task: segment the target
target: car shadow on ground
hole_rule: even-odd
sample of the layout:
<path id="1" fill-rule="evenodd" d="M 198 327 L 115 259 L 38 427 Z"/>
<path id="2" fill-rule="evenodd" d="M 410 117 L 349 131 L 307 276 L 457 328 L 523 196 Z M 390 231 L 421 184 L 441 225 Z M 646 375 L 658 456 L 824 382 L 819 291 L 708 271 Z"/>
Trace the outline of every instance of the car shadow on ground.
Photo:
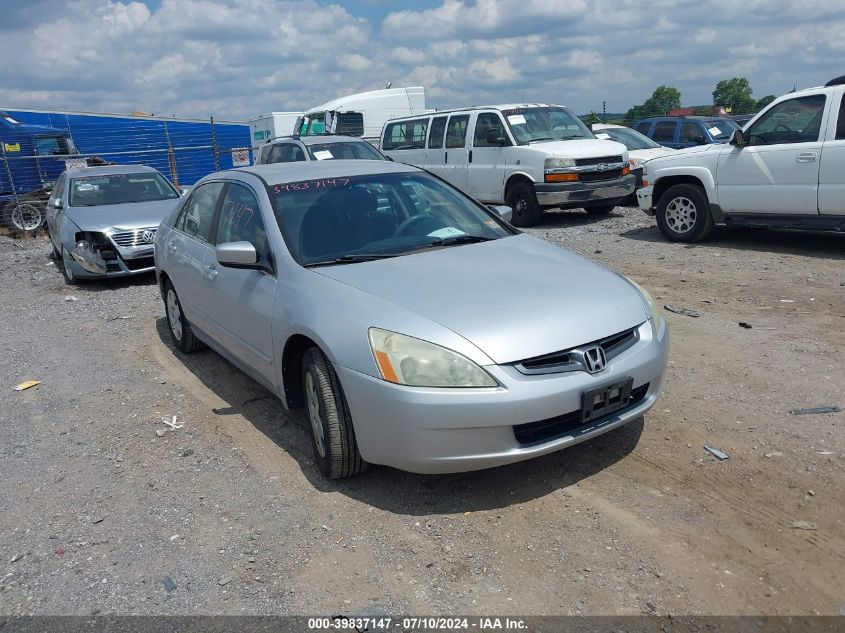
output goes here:
<path id="1" fill-rule="evenodd" d="M 726 248 L 731 249 L 793 255 L 827 259 L 845 259 L 845 235 L 835 233 L 785 230 L 774 230 L 760 228 L 717 226 L 709 238 L 703 242 L 692 244 L 675 244 L 681 248 Z M 623 237 L 630 239 L 671 245 L 660 232 L 656 225 L 648 227 L 630 229 L 619 234 Z"/>
<path id="2" fill-rule="evenodd" d="M 538 229 L 565 228 L 570 227 L 587 226 L 599 223 L 611 217 L 618 217 L 630 210 L 625 207 L 616 207 L 610 214 L 604 215 L 592 215 L 581 209 L 559 210 L 561 209 L 551 209 L 544 211 L 540 221 L 537 225 L 531 228 Z"/>
<path id="3" fill-rule="evenodd" d="M 497 509 L 527 502 L 569 487 L 609 467 L 626 456 L 636 447 L 644 427 L 642 417 L 620 428 L 562 451 L 507 466 L 466 473 L 442 475 L 421 475 L 373 465 L 363 474 L 345 480 L 329 481 L 322 476 L 314 463 L 308 427 L 304 412 L 285 413 L 277 398 L 216 353 L 209 351 L 187 355 L 174 351 L 177 357 L 192 374 L 229 406 L 216 409 L 215 413 L 222 416 L 238 414 L 295 460 L 307 480 L 319 491 L 339 493 L 368 505 L 388 512 L 413 516 L 447 514 Z M 156 326 L 160 340 L 173 351 L 166 319 L 158 318 Z"/>

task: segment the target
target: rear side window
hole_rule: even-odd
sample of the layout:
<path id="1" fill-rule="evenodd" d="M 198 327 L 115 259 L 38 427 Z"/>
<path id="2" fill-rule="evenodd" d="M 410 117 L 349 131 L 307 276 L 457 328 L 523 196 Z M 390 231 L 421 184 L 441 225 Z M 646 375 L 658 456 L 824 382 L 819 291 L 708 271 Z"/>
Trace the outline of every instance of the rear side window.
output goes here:
<path id="1" fill-rule="evenodd" d="M 280 163 L 305 161 L 306 157 L 299 145 L 291 143 L 282 143 L 274 146 L 266 163 Z"/>
<path id="2" fill-rule="evenodd" d="M 488 135 L 491 131 L 495 137 L 507 139 L 503 122 L 497 114 L 493 113 L 483 113 L 478 115 L 475 127 L 473 143 L 473 147 L 501 147 L 500 143 L 488 143 Z"/>
<path id="3" fill-rule="evenodd" d="M 685 143 L 698 143 L 703 136 L 704 138 L 704 133 L 698 123 L 686 121 L 682 125 L 680 142 Z"/>
<path id="4" fill-rule="evenodd" d="M 438 148 L 442 148 L 447 117 L 436 117 L 432 119 L 431 126 L 429 134 L 428 147 L 433 149 Z"/>
<path id="5" fill-rule="evenodd" d="M 214 214 L 219 196 L 224 186 L 222 182 L 214 182 L 201 185 L 193 191 L 183 207 L 175 224 L 176 228 L 195 238 L 207 242 L 211 241 Z"/>
<path id="6" fill-rule="evenodd" d="M 446 148 L 461 148 L 465 147 L 465 143 L 468 124 L 469 119 L 469 115 L 455 115 L 449 118 L 446 134 Z"/>
<path id="7" fill-rule="evenodd" d="M 651 126 L 651 122 L 640 122 L 635 128 L 637 131 L 645 135 L 648 135 L 648 132 Z"/>
<path id="8" fill-rule="evenodd" d="M 675 130 L 677 126 L 677 121 L 663 121 L 656 124 L 652 139 L 658 142 L 673 142 L 674 140 Z"/>
<path id="9" fill-rule="evenodd" d="M 424 149 L 428 126 L 428 119 L 417 119 L 419 120 L 404 121 L 393 123 L 386 126 L 382 145 L 382 150 Z"/>
<path id="10" fill-rule="evenodd" d="M 838 140 L 845 140 L 845 94 L 843 94 L 839 109 L 838 120 L 835 139 Z"/>

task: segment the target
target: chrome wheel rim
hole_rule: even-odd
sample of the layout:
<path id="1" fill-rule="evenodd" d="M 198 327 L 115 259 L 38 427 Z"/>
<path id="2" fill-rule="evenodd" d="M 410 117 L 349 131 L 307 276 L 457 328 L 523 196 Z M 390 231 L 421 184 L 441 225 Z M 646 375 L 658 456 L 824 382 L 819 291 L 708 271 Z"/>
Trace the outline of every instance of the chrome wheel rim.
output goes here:
<path id="1" fill-rule="evenodd" d="M 15 206 L 11 213 L 11 221 L 14 227 L 19 230 L 28 231 L 32 231 L 38 228 L 42 224 L 43 218 L 41 211 L 34 205 L 26 203 Z"/>
<path id="2" fill-rule="evenodd" d="M 63 248 L 62 253 L 62 261 L 63 269 L 68 280 L 72 282 L 74 279 L 74 274 L 69 261 L 69 255 Z"/>
<path id="3" fill-rule="evenodd" d="M 666 208 L 665 215 L 666 222 L 670 229 L 677 233 L 685 233 L 690 231 L 695 224 L 697 217 L 697 210 L 695 204 L 689 199 L 683 196 L 672 199 Z"/>
<path id="4" fill-rule="evenodd" d="M 325 447 L 324 428 L 320 413 L 319 399 L 317 393 L 315 381 L 310 371 L 305 373 L 305 386 L 307 406 L 313 435 L 317 450 L 320 457 L 325 457 L 326 451 Z"/>
<path id="5" fill-rule="evenodd" d="M 172 334 L 177 341 L 181 341 L 183 333 L 183 327 L 181 317 L 181 311 L 175 291 L 170 288 L 167 293 L 167 307 L 168 317 Z"/>

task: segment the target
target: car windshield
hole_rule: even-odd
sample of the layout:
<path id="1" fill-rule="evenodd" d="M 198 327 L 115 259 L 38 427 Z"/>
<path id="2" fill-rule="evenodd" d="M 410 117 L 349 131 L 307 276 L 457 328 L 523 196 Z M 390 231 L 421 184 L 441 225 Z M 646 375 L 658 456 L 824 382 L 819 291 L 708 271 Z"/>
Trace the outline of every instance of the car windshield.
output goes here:
<path id="1" fill-rule="evenodd" d="M 179 198 L 179 194 L 165 178 L 158 173 L 128 173 L 81 177 L 70 179 L 69 200 L 69 206 L 96 206 L 156 201 Z"/>
<path id="2" fill-rule="evenodd" d="M 384 156 L 379 152 L 369 143 L 365 141 L 346 141 L 342 142 L 330 142 L 307 145 L 308 152 L 313 160 L 347 159 L 386 160 Z"/>
<path id="3" fill-rule="evenodd" d="M 735 121 L 728 119 L 715 119 L 711 120 L 707 120 L 705 123 L 712 137 L 717 140 L 727 140 L 734 131 L 740 128 Z"/>
<path id="4" fill-rule="evenodd" d="M 518 144 L 523 145 L 539 141 L 567 140 L 574 139 L 590 139 L 594 138 L 593 134 L 579 118 L 567 109 L 562 107 L 526 107 L 506 110 L 502 112 Z"/>
<path id="5" fill-rule="evenodd" d="M 615 141 L 624 144 L 629 151 L 660 148 L 660 145 L 642 134 L 630 128 L 603 128 L 594 130 L 596 138 Z"/>
<path id="6" fill-rule="evenodd" d="M 337 177 L 278 184 L 269 187 L 278 223 L 292 256 L 303 266 L 352 263 L 403 255 L 428 249 L 498 239 L 516 233 L 492 211 L 469 198 L 441 180 L 424 173 L 394 173 L 360 176 Z"/>

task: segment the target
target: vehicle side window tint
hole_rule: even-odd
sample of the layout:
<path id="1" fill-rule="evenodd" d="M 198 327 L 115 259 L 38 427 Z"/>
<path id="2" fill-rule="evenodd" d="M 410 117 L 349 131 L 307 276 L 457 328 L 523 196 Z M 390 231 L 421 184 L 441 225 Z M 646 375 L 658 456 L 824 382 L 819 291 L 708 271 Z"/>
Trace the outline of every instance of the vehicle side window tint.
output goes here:
<path id="1" fill-rule="evenodd" d="M 845 94 L 843 94 L 840 105 L 835 139 L 838 140 L 845 140 Z"/>
<path id="2" fill-rule="evenodd" d="M 447 117 L 436 117 L 432 119 L 429 135 L 428 147 L 433 149 L 438 148 L 442 148 Z"/>
<path id="3" fill-rule="evenodd" d="M 174 227 L 205 242 L 210 242 L 212 231 L 214 214 L 219 196 L 224 186 L 222 182 L 214 182 L 201 185 L 194 190 L 184 205 Z"/>
<path id="4" fill-rule="evenodd" d="M 649 130 L 651 126 L 651 122 L 641 122 L 634 128 L 639 132 L 647 136 Z"/>
<path id="5" fill-rule="evenodd" d="M 698 123 L 687 121 L 682 124 L 680 139 L 680 142 L 685 143 L 699 143 L 703 139 L 706 143 L 706 137 L 702 129 Z"/>
<path id="6" fill-rule="evenodd" d="M 657 142 L 673 142 L 677 123 L 676 121 L 661 121 L 656 124 L 652 139 Z"/>
<path id="7" fill-rule="evenodd" d="M 760 117 L 748 131 L 749 145 L 766 145 L 808 142 L 818 141 L 820 133 L 826 95 L 814 95 L 787 100 L 775 105 Z"/>
<path id="8" fill-rule="evenodd" d="M 382 142 L 382 149 L 387 150 L 420 149 L 424 149 L 428 126 L 428 119 L 417 119 L 419 120 L 405 121 L 389 124 L 385 129 L 385 133 Z"/>
<path id="9" fill-rule="evenodd" d="M 54 185 L 52 192 L 54 198 L 60 199 L 64 195 L 64 191 L 65 175 L 61 175 Z"/>
<path id="10" fill-rule="evenodd" d="M 265 227 L 256 196 L 249 188 L 232 182 L 227 191 L 221 209 L 217 230 L 217 245 L 229 242 L 247 241 L 254 245 L 260 257 L 266 258 L 269 253 L 269 244 L 267 239 Z"/>
<path id="11" fill-rule="evenodd" d="M 497 138 L 507 138 L 504 125 L 499 115 L 492 113 L 483 113 L 478 115 L 475 127 L 473 142 L 473 147 L 501 147 L 502 145 L 498 143 L 489 143 L 487 139 L 490 132 L 494 132 Z"/>
<path id="12" fill-rule="evenodd" d="M 300 146 L 296 145 L 290 145 L 290 156 L 289 160 L 292 162 L 305 161 L 307 159 L 303 150 Z"/>
<path id="13" fill-rule="evenodd" d="M 260 160 L 261 164 L 268 164 L 270 161 L 270 155 L 272 151 L 274 146 L 266 145 L 260 149 Z"/>
<path id="14" fill-rule="evenodd" d="M 450 117 L 446 133 L 446 148 L 461 148 L 465 147 L 465 143 L 468 124 L 469 119 L 469 115 L 455 115 Z"/>
<path id="15" fill-rule="evenodd" d="M 299 160 L 305 160 L 304 156 L 298 159 L 293 157 L 293 150 L 300 148 L 290 143 L 275 144 L 268 160 L 269 163 L 284 163 Z"/>

